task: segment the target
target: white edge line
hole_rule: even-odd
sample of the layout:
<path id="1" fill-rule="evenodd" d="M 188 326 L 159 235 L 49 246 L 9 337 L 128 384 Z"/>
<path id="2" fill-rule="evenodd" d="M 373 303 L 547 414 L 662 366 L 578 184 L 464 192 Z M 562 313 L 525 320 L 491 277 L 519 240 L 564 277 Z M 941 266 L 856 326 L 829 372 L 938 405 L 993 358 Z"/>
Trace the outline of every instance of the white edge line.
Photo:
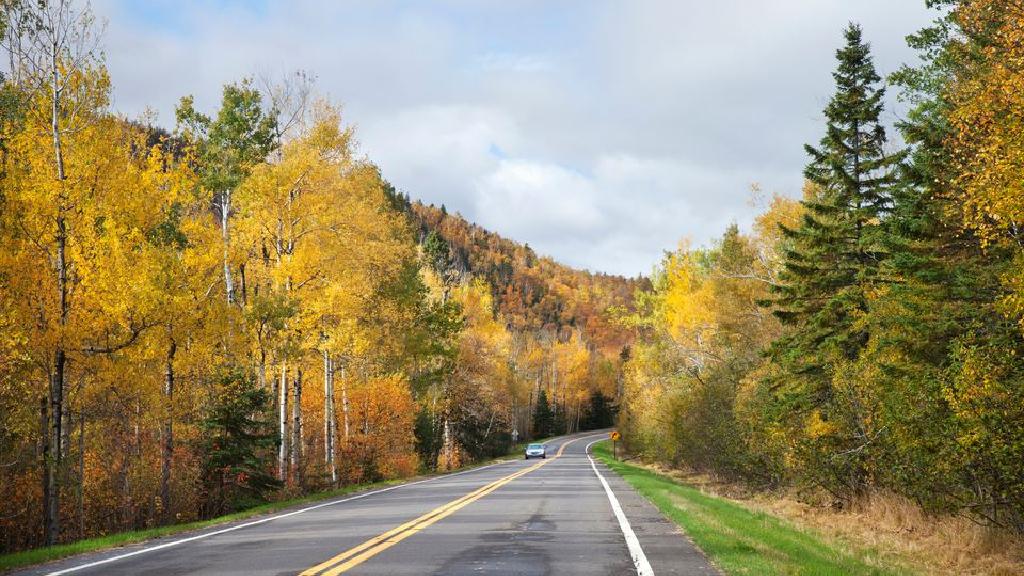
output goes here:
<path id="1" fill-rule="evenodd" d="M 591 467 L 603 486 L 624 537 L 638 576 L 654 576 L 653 570 L 649 563 L 637 537 L 623 511 L 617 499 L 603 475 L 599 472 L 593 459 L 590 455 L 590 449 L 592 445 L 603 440 L 596 440 L 589 443 L 585 448 Z"/>
<path id="2" fill-rule="evenodd" d="M 240 524 L 222 529 L 172 541 L 167 543 L 138 550 L 114 556 L 101 560 L 47 573 L 47 576 L 58 576 L 110 563 L 138 555 L 169 548 L 193 541 L 203 539 L 276 520 L 304 513 L 312 510 L 344 503 L 356 500 L 402 488 L 479 471 L 515 461 L 516 460 L 505 460 L 500 462 L 463 471 L 434 477 L 375 490 L 349 497 L 318 504 L 290 512 Z"/>

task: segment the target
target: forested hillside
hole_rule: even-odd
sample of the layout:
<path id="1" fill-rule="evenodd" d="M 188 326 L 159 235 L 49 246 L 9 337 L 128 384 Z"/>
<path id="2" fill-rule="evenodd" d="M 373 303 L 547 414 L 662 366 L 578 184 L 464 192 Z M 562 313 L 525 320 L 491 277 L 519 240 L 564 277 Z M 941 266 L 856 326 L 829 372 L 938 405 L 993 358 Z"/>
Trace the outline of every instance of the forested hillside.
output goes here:
<path id="1" fill-rule="evenodd" d="M 190 96 L 181 97 L 174 126 L 160 127 L 126 120 L 109 107 L 111 84 L 88 6 L 4 3 L 5 41 L 13 68 L 3 85 L 0 161 L 0 425 L 0 552 L 213 516 L 257 503 L 340 486 L 446 469 L 507 452 L 516 433 L 521 440 L 610 423 L 622 356 L 632 332 L 606 320 L 607 307 L 629 307 L 634 281 L 572 270 L 454 217 L 442 218 L 394 191 L 371 162 L 354 153 L 354 135 L 336 105 L 317 96 L 310 78 L 300 74 L 260 88 L 247 79 L 225 85 L 219 107 L 200 111 Z"/>
<path id="2" fill-rule="evenodd" d="M 498 309 L 516 330 L 539 331 L 582 331 L 592 345 L 609 354 L 617 354 L 631 342 L 631 330 L 606 313 L 610 308 L 618 308 L 630 303 L 636 291 L 649 289 L 651 283 L 645 278 L 628 279 L 622 277 L 573 269 L 545 256 L 538 256 L 530 247 L 489 232 L 457 215 L 448 214 L 445 209 L 414 202 L 407 205 L 414 217 L 420 241 L 429 247 L 441 240 L 450 247 L 451 268 L 459 274 L 476 276 L 487 280 Z"/>
<path id="3" fill-rule="evenodd" d="M 859 26 L 849 27 L 837 55 L 834 95 L 825 109 L 821 143 L 807 147 L 806 188 L 801 202 L 775 197 L 750 233 L 731 228 L 710 248 L 684 247 L 668 255 L 653 279 L 654 291 L 639 298 L 633 324 L 646 332 L 627 365 L 622 423 L 629 446 L 648 457 L 760 487 L 795 487 L 807 498 L 842 508 L 880 494 L 897 494 L 933 513 L 955 513 L 998 529 L 1024 531 L 1024 359 L 1021 231 L 1024 165 L 1024 12 L 1016 2 L 976 0 L 969 2 L 932 2 L 950 11 L 910 40 L 922 59 L 884 81 L 877 72 Z M 901 150 L 885 131 L 883 103 L 887 83 L 899 91 L 912 110 L 897 126 L 908 146 Z"/>

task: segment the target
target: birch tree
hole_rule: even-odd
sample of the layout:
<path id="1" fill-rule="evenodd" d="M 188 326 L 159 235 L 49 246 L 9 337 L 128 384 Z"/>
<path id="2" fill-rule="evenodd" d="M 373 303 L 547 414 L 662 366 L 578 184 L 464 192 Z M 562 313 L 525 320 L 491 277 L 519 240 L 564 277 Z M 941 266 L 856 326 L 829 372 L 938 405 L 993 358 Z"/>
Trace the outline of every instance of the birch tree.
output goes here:
<path id="1" fill-rule="evenodd" d="M 70 294 L 75 264 L 68 255 L 69 215 L 76 204 L 65 183 L 68 178 L 64 146 L 67 136 L 78 131 L 93 118 L 93 113 L 103 102 L 104 96 L 94 83 L 87 81 L 87 72 L 94 71 L 102 64 L 98 46 L 101 32 L 89 7 L 78 8 L 69 0 L 57 0 L 52 2 L 29 3 L 16 2 L 5 4 L 5 19 L 8 24 L 3 44 L 10 54 L 12 79 L 37 105 L 33 107 L 37 122 L 45 109 L 48 134 L 52 144 L 51 169 L 52 185 L 50 231 L 53 245 L 46 248 L 51 258 L 51 270 L 56 279 L 56 309 L 50 312 L 56 316 L 56 337 L 52 347 L 52 359 L 49 363 L 49 406 L 47 414 L 50 433 L 44 449 L 44 494 L 45 542 L 51 545 L 58 540 L 60 532 L 60 488 L 58 475 L 64 456 L 62 448 L 64 404 L 68 355 L 68 342 L 65 334 L 71 309 Z"/>
<path id="2" fill-rule="evenodd" d="M 269 153 L 278 146 L 278 126 L 275 113 L 264 109 L 262 95 L 247 78 L 239 83 L 224 85 L 221 107 L 214 118 L 195 110 L 193 96 L 182 97 L 176 112 L 179 134 L 193 143 L 197 152 L 197 161 L 203 187 L 211 194 L 211 203 L 219 218 L 223 244 L 223 268 L 225 297 L 228 304 L 235 304 L 237 295 L 235 272 L 236 263 L 232 261 L 231 220 L 235 190 L 253 167 L 265 161 Z M 245 277 L 243 269 L 238 272 L 241 277 L 243 298 Z"/>

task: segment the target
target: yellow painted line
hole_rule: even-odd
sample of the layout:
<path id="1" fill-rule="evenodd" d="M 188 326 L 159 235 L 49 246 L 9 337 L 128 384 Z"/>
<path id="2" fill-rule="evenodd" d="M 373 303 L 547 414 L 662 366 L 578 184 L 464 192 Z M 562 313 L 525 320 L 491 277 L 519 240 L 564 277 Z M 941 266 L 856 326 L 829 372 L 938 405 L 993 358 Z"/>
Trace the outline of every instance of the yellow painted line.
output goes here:
<path id="1" fill-rule="evenodd" d="M 542 466 L 547 461 L 543 461 L 539 463 L 510 475 L 499 479 L 453 501 L 445 504 L 417 518 L 403 524 L 371 539 L 328 560 L 301 573 L 301 576 L 311 576 L 367 549 L 386 541 L 390 538 L 409 530 L 422 523 L 438 516 L 453 507 L 480 494 L 499 483 L 505 481 L 509 481 Z"/>
<path id="2" fill-rule="evenodd" d="M 460 509 L 480 499 L 508 483 L 543 466 L 551 460 L 545 459 L 533 465 L 496 480 L 457 499 L 432 510 L 412 520 L 385 532 L 335 556 L 324 562 L 302 572 L 299 576 L 336 576 L 345 572 L 435 523 L 453 514 Z M 581 438 L 574 438 L 563 443 L 551 461 L 561 457 L 566 447 Z"/>

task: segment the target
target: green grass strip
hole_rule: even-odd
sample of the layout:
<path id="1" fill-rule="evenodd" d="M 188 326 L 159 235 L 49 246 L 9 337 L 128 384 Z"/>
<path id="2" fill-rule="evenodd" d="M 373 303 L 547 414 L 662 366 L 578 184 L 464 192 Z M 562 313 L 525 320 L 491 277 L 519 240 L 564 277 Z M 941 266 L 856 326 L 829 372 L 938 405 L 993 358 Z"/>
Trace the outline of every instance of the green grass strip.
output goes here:
<path id="1" fill-rule="evenodd" d="M 593 446 L 597 457 L 661 510 L 663 514 L 684 529 L 697 546 L 727 575 L 804 576 L 882 576 L 914 574 L 904 567 L 894 565 L 874 550 L 860 549 L 830 540 L 812 531 L 799 528 L 789 522 L 765 513 L 751 510 L 731 501 L 705 494 L 694 488 L 652 471 L 613 459 L 607 440 Z"/>

